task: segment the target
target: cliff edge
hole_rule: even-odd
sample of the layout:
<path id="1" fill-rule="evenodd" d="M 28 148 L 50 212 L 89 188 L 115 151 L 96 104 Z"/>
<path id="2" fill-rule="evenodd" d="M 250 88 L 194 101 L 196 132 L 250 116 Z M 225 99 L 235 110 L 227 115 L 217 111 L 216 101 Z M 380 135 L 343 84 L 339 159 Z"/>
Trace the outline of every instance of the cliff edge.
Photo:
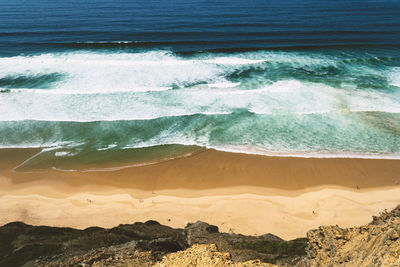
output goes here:
<path id="1" fill-rule="evenodd" d="M 231 233 L 220 233 L 218 227 L 200 221 L 192 224 L 188 224 L 184 229 L 176 229 L 162 225 L 155 221 L 148 221 L 144 223 L 125 224 L 109 229 L 93 227 L 82 230 L 66 228 L 27 225 L 21 222 L 13 222 L 0 227 L 0 266 L 118 266 L 262 266 L 400 266 L 400 206 L 389 212 L 385 211 L 373 218 L 372 222 L 363 226 L 342 229 L 338 226 L 322 226 L 307 233 L 307 237 L 286 241 L 272 234 L 267 234 L 260 236 L 247 236 Z"/>
<path id="2" fill-rule="evenodd" d="M 347 228 L 343 229 L 337 226 L 327 226 L 312 230 L 307 233 L 308 244 L 307 249 L 307 257 L 296 265 L 301 266 L 400 266 L 400 205 L 390 212 L 386 211 L 382 212 L 379 216 L 374 216 L 372 223 L 359 227 Z"/>

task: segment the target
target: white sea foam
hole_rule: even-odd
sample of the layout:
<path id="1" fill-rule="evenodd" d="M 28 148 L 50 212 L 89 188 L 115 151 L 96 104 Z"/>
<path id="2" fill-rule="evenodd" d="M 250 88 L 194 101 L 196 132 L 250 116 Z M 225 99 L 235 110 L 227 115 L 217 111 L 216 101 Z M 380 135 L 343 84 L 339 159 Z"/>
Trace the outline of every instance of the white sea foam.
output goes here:
<path id="1" fill-rule="evenodd" d="M 398 67 L 394 68 L 393 69 L 391 73 L 390 71 L 389 78 L 389 79 L 392 85 L 399 87 L 400 87 L 400 68 L 396 68 Z"/>
<path id="2" fill-rule="evenodd" d="M 218 146 L 206 144 L 202 144 L 181 140 L 175 140 L 175 142 L 169 142 L 165 143 L 160 141 L 158 142 L 138 143 L 140 144 L 126 146 L 120 149 L 140 149 L 163 145 L 175 145 L 198 146 L 202 146 L 207 148 L 226 152 L 268 156 L 275 157 L 285 157 L 308 158 L 349 158 L 372 159 L 385 159 L 400 160 L 400 153 L 380 153 L 358 152 L 320 151 L 310 151 L 270 150 L 262 147 L 252 146 L 244 146 L 218 145 Z M 9 148 L 44 148 L 41 152 L 28 159 L 17 167 L 21 166 L 33 158 L 44 152 L 59 149 L 61 145 L 49 148 L 45 146 L 26 145 L 16 145 L 0 146 L 0 149 Z M 74 156 L 78 154 L 67 151 L 58 151 L 53 154 L 57 157 Z M 113 145 L 107 148 L 100 149 L 96 149 L 100 151 L 107 150 L 115 146 Z M 137 165 L 128 165 L 132 167 Z"/>
<path id="3" fill-rule="evenodd" d="M 214 83 L 208 84 L 209 87 L 214 88 L 231 88 L 236 87 L 240 85 L 240 83 L 224 82 L 218 82 Z"/>
<path id="4" fill-rule="evenodd" d="M 96 149 L 99 151 L 101 151 L 108 150 L 114 148 L 118 146 L 117 144 L 111 144 L 106 147 Z"/>
<path id="5" fill-rule="evenodd" d="M 284 113 L 289 114 L 305 114 L 339 112 L 353 112 L 376 111 L 394 113 L 400 113 L 400 99 L 396 96 L 376 91 L 358 91 L 338 89 L 324 85 L 305 83 L 292 80 L 287 81 L 280 81 L 260 89 L 250 90 L 234 89 L 232 84 L 218 88 L 192 88 L 148 93 L 144 92 L 120 92 L 84 94 L 71 94 L 64 90 L 40 90 L 40 92 L 29 90 L 0 94 L 0 121 L 34 120 L 55 121 L 88 121 L 139 120 L 156 119 L 154 118 L 200 114 L 228 114 L 240 110 L 248 110 L 253 113 L 264 114 Z"/>
<path id="6" fill-rule="evenodd" d="M 57 157 L 71 157 L 77 155 L 77 153 L 76 152 L 66 151 L 58 151 L 53 154 Z"/>
<path id="7" fill-rule="evenodd" d="M 22 56 L 7 58 L 0 58 L 0 77 L 24 75 L 39 75 L 55 73 L 60 73 L 65 75 L 64 79 L 53 85 L 51 89 L 80 93 L 90 92 L 93 93 L 103 92 L 140 91 L 161 90 L 166 88 L 170 88 L 174 84 L 180 84 L 195 83 L 199 81 L 214 81 L 223 71 L 216 66 L 211 64 L 207 64 L 201 61 L 185 60 L 165 52 L 129 53 L 100 54 L 99 53 L 84 53 L 46 54 L 36 56 L 26 57 Z"/>
<path id="8" fill-rule="evenodd" d="M 187 84 L 194 84 L 198 82 L 208 82 L 215 87 L 228 85 L 220 83 L 221 75 L 227 70 L 219 65 L 233 65 L 254 64 L 264 61 L 243 58 L 219 57 L 212 59 L 187 59 L 179 57 L 168 52 L 158 51 L 138 53 L 104 53 L 82 52 L 50 54 L 43 54 L 35 56 L 21 56 L 0 58 L 0 77 L 40 75 L 58 73 L 65 76 L 62 80 L 52 85 L 50 89 L 54 89 L 66 93 L 84 93 L 121 92 L 130 91 L 134 92 L 155 91 L 170 89 L 174 85 L 183 86 Z"/>
<path id="9" fill-rule="evenodd" d="M 348 145 L 347 138 L 354 138 L 351 132 L 354 127 L 363 135 L 366 131 L 374 137 L 367 136 L 359 142 L 374 140 L 384 147 L 382 151 L 392 151 L 398 148 L 395 126 L 388 125 L 385 131 L 380 132 L 380 125 L 364 123 L 362 116 L 351 116 L 356 112 L 375 112 L 400 113 L 400 91 L 386 90 L 358 89 L 357 84 L 350 79 L 343 82 L 339 88 L 316 82 L 308 82 L 294 78 L 276 81 L 268 76 L 268 68 L 276 66 L 286 68 L 299 68 L 300 72 L 317 71 L 320 66 L 336 66 L 337 62 L 328 56 L 319 57 L 295 53 L 266 52 L 238 54 L 227 56 L 216 54 L 185 58 L 167 52 L 158 51 L 138 53 L 100 53 L 81 52 L 0 58 L 0 77 L 38 77 L 58 73 L 59 80 L 50 84 L 48 89 L 30 88 L 11 88 L 0 94 L 0 120 L 7 127 L 9 121 L 24 121 L 19 125 L 39 124 L 43 121 L 71 121 L 84 122 L 101 121 L 166 119 L 160 120 L 161 130 L 142 139 L 128 136 L 121 142 L 124 147 L 145 147 L 164 144 L 180 144 L 204 146 L 233 152 L 308 157 L 397 157 L 397 154 L 365 154 L 349 153 L 289 152 L 298 149 L 296 137 L 309 144 L 308 139 L 322 136 L 320 143 L 315 144 L 315 151 L 324 146 L 324 130 L 337 134 L 338 147 Z M 22 144 L 8 137 L 1 140 L 10 140 L 10 146 L 32 147 L 56 146 L 65 136 L 63 126 L 57 126 L 52 137 L 31 135 L 31 143 L 26 142 L 27 137 L 20 138 Z M 243 140 L 250 148 L 235 146 L 216 145 L 212 138 L 219 134 L 235 137 L 225 142 Z M 384 71 L 392 85 L 398 86 L 399 68 L 392 68 L 389 74 Z M 226 114 L 230 114 L 227 128 L 215 129 L 215 124 L 224 124 Z M 192 123 L 191 118 L 177 118 L 196 114 L 220 115 L 215 117 L 195 116 Z M 104 144 L 94 149 L 106 150 L 122 144 Z M 253 116 L 248 120 L 246 111 L 267 116 Z M 375 70 L 367 68 L 361 72 L 376 75 Z M 270 132 L 271 136 L 264 135 L 273 125 L 275 132 Z M 57 151 L 57 156 L 67 156 L 64 150 Z M 150 122 L 143 121 L 138 123 L 145 125 Z M 83 135 L 76 140 L 86 140 Z M 374 147 L 375 151 L 381 151 L 379 147 Z M 330 122 L 323 124 L 326 117 Z M 309 134 L 308 129 L 316 131 Z M 290 127 L 291 132 L 284 132 Z M 257 128 L 249 130 L 245 127 Z"/>
<path id="10" fill-rule="evenodd" d="M 366 153 L 342 152 L 322 151 L 318 152 L 314 151 L 286 151 L 268 150 L 264 148 L 257 147 L 231 146 L 208 146 L 208 148 L 227 152 L 248 154 L 255 155 L 261 155 L 275 157 L 285 157 L 308 158 L 349 158 L 372 159 L 389 159 L 396 160 L 400 159 L 400 153 Z"/>
<path id="11" fill-rule="evenodd" d="M 223 65 L 244 65 L 261 63 L 267 61 L 264 59 L 251 59 L 236 57 L 218 57 L 211 59 L 203 60 L 203 62 L 208 63 Z"/>
<path id="12" fill-rule="evenodd" d="M 160 91 L 170 89 L 175 86 L 184 87 L 188 84 L 207 83 L 212 87 L 221 88 L 238 86 L 239 82 L 231 83 L 223 78 L 225 73 L 243 66 L 268 62 L 272 64 L 286 62 L 296 65 L 304 65 L 333 64 L 331 59 L 313 57 L 291 53 L 289 54 L 260 52 L 256 53 L 246 53 L 241 56 L 208 56 L 204 58 L 183 58 L 166 51 L 152 51 L 139 53 L 112 53 L 78 52 L 44 54 L 33 56 L 21 56 L 0 58 L 0 78 L 52 74 L 56 73 L 64 75 L 61 80 L 51 85 L 50 90 L 57 90 L 66 94 L 71 93 L 94 93 Z M 41 91 L 32 91 L 40 94 Z"/>

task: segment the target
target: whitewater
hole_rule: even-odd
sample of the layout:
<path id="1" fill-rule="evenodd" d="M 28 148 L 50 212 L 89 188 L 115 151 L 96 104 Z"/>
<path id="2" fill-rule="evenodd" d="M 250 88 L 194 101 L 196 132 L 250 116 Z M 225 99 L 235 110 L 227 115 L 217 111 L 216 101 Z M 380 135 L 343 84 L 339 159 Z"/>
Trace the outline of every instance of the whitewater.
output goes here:
<path id="1" fill-rule="evenodd" d="M 215 148 L 220 150 L 260 154 L 311 157 L 370 157 L 399 158 L 400 152 L 400 57 L 378 56 L 369 52 L 329 53 L 318 51 L 259 51 L 224 53 L 208 52 L 186 55 L 164 50 L 151 50 L 138 52 L 86 51 L 46 53 L 5 57 L 0 57 L 0 146 L 4 148 L 15 147 L 52 147 L 53 157 L 70 157 L 86 151 L 111 151 L 171 145 L 178 145 Z"/>

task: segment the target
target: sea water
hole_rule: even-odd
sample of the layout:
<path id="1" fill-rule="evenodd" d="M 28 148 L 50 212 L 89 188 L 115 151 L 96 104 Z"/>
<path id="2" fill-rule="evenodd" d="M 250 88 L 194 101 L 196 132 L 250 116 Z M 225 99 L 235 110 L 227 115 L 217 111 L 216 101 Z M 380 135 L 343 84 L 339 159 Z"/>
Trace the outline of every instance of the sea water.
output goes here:
<path id="1" fill-rule="evenodd" d="M 158 1 L 88 0 L 49 1 L 0 0 L 0 148 L 41 147 L 43 151 L 26 162 L 22 167 L 55 166 L 61 162 L 94 164 L 115 162 L 152 162 L 158 158 L 166 159 L 189 154 L 202 148 L 248 153 L 308 157 L 351 157 L 400 158 L 400 0 L 304 0 L 202 1 L 162 0 Z"/>

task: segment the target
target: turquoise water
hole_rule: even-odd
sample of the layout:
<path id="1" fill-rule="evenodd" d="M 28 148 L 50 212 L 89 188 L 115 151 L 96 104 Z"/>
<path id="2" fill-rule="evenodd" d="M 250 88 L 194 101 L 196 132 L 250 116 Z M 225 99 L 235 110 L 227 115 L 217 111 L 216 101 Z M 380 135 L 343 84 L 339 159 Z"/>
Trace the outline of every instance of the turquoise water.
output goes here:
<path id="1" fill-rule="evenodd" d="M 53 7 L 49 1 L 40 1 L 23 6 L 21 2 L 0 2 L 0 147 L 42 147 L 47 149 L 20 167 L 63 166 L 69 170 L 77 161 L 89 164 L 121 162 L 153 162 L 157 158 L 165 159 L 198 151 L 199 147 L 246 153 L 311 157 L 369 157 L 400 158 L 400 46 L 398 13 L 400 5 L 397 1 L 350 1 L 291 1 L 253 1 L 248 7 L 221 0 L 212 11 L 207 9 L 211 2 L 188 2 L 179 7 L 161 1 L 156 8 L 123 1 L 99 1 L 94 8 L 92 1 L 82 1 L 95 15 L 91 15 L 83 8 L 77 9 L 67 1 L 60 6 L 41 10 L 43 18 L 30 16 L 29 8 L 38 8 L 38 3 Z M 201 13 L 194 15 L 190 12 L 195 7 Z"/>

